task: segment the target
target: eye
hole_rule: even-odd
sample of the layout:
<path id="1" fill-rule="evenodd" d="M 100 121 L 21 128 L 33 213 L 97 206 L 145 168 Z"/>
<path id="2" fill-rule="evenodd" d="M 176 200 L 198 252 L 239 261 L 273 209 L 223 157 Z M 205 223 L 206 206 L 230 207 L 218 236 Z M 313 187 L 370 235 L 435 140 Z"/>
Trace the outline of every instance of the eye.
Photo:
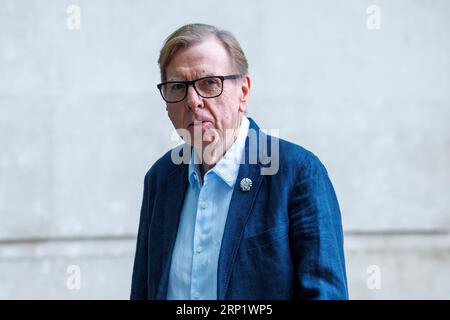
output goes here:
<path id="1" fill-rule="evenodd" d="M 209 86 L 216 86 L 218 83 L 217 79 L 213 78 L 208 78 L 210 79 L 205 79 L 206 84 Z"/>
<path id="2" fill-rule="evenodd" d="M 185 87 L 183 83 L 172 83 L 170 86 L 170 90 L 174 91 L 179 90 L 183 90 Z"/>

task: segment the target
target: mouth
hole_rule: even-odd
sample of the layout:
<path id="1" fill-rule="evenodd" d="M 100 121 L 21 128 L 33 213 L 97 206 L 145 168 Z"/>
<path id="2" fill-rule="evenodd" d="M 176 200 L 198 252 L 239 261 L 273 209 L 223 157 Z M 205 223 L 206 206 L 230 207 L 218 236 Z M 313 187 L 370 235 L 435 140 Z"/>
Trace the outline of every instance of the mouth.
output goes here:
<path id="1" fill-rule="evenodd" d="M 192 125 L 192 127 L 202 127 L 211 126 L 212 124 L 212 122 L 208 120 L 197 120 L 195 121 L 190 123 L 188 127 L 189 129 Z"/>

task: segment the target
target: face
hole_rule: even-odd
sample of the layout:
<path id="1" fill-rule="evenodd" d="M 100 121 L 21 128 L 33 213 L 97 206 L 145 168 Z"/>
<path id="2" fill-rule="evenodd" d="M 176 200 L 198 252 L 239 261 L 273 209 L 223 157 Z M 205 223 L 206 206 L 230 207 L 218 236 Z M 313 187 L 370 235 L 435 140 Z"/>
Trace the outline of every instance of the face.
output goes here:
<path id="1" fill-rule="evenodd" d="M 193 86 L 189 86 L 187 96 L 183 101 L 176 103 L 166 103 L 166 108 L 170 119 L 176 129 L 184 129 L 188 131 L 191 138 L 181 137 L 188 143 L 197 148 L 201 146 L 204 150 L 211 142 L 226 151 L 233 142 L 238 131 L 243 113 L 247 108 L 250 85 L 250 77 L 246 75 L 237 79 L 224 80 L 222 94 L 215 98 L 203 98 L 197 94 Z M 202 42 L 187 48 L 180 49 L 175 53 L 166 69 L 166 75 L 167 81 L 176 80 L 194 80 L 209 75 L 224 76 L 237 73 L 231 65 L 227 51 L 217 38 L 211 37 Z M 194 135 L 201 136 L 200 142 L 191 140 Z"/>

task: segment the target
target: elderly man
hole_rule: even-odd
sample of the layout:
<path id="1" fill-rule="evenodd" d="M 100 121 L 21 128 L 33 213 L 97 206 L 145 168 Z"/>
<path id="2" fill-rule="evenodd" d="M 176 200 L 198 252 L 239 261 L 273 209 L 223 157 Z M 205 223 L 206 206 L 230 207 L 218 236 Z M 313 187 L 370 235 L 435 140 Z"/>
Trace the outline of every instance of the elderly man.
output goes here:
<path id="1" fill-rule="evenodd" d="M 246 57 L 238 42 L 231 33 L 205 24 L 190 24 L 179 28 L 166 39 L 159 58 L 162 82 L 158 86 L 170 120 L 185 144 L 168 152 L 157 161 L 146 174 L 132 280 L 131 299 L 348 299 L 340 209 L 326 169 L 314 154 L 299 146 L 263 133 L 252 119 L 245 117 L 251 84 Z"/>

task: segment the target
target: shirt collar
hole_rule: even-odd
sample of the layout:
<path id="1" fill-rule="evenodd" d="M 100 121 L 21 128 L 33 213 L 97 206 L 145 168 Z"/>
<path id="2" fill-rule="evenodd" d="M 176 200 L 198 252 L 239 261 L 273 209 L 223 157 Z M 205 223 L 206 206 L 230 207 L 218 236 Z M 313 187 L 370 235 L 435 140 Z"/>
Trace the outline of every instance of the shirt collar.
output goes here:
<path id="1" fill-rule="evenodd" d="M 241 164 L 245 147 L 245 141 L 248 134 L 249 126 L 249 121 L 245 115 L 244 115 L 242 119 L 237 138 L 225 154 L 213 168 L 206 173 L 212 172 L 218 176 L 222 180 L 231 188 L 233 188 L 236 181 L 240 165 Z M 189 183 L 193 186 L 196 182 L 202 186 L 201 176 L 198 164 L 194 164 L 194 156 L 198 161 L 198 156 L 194 148 L 192 148 L 191 159 L 189 165 L 188 175 Z"/>

